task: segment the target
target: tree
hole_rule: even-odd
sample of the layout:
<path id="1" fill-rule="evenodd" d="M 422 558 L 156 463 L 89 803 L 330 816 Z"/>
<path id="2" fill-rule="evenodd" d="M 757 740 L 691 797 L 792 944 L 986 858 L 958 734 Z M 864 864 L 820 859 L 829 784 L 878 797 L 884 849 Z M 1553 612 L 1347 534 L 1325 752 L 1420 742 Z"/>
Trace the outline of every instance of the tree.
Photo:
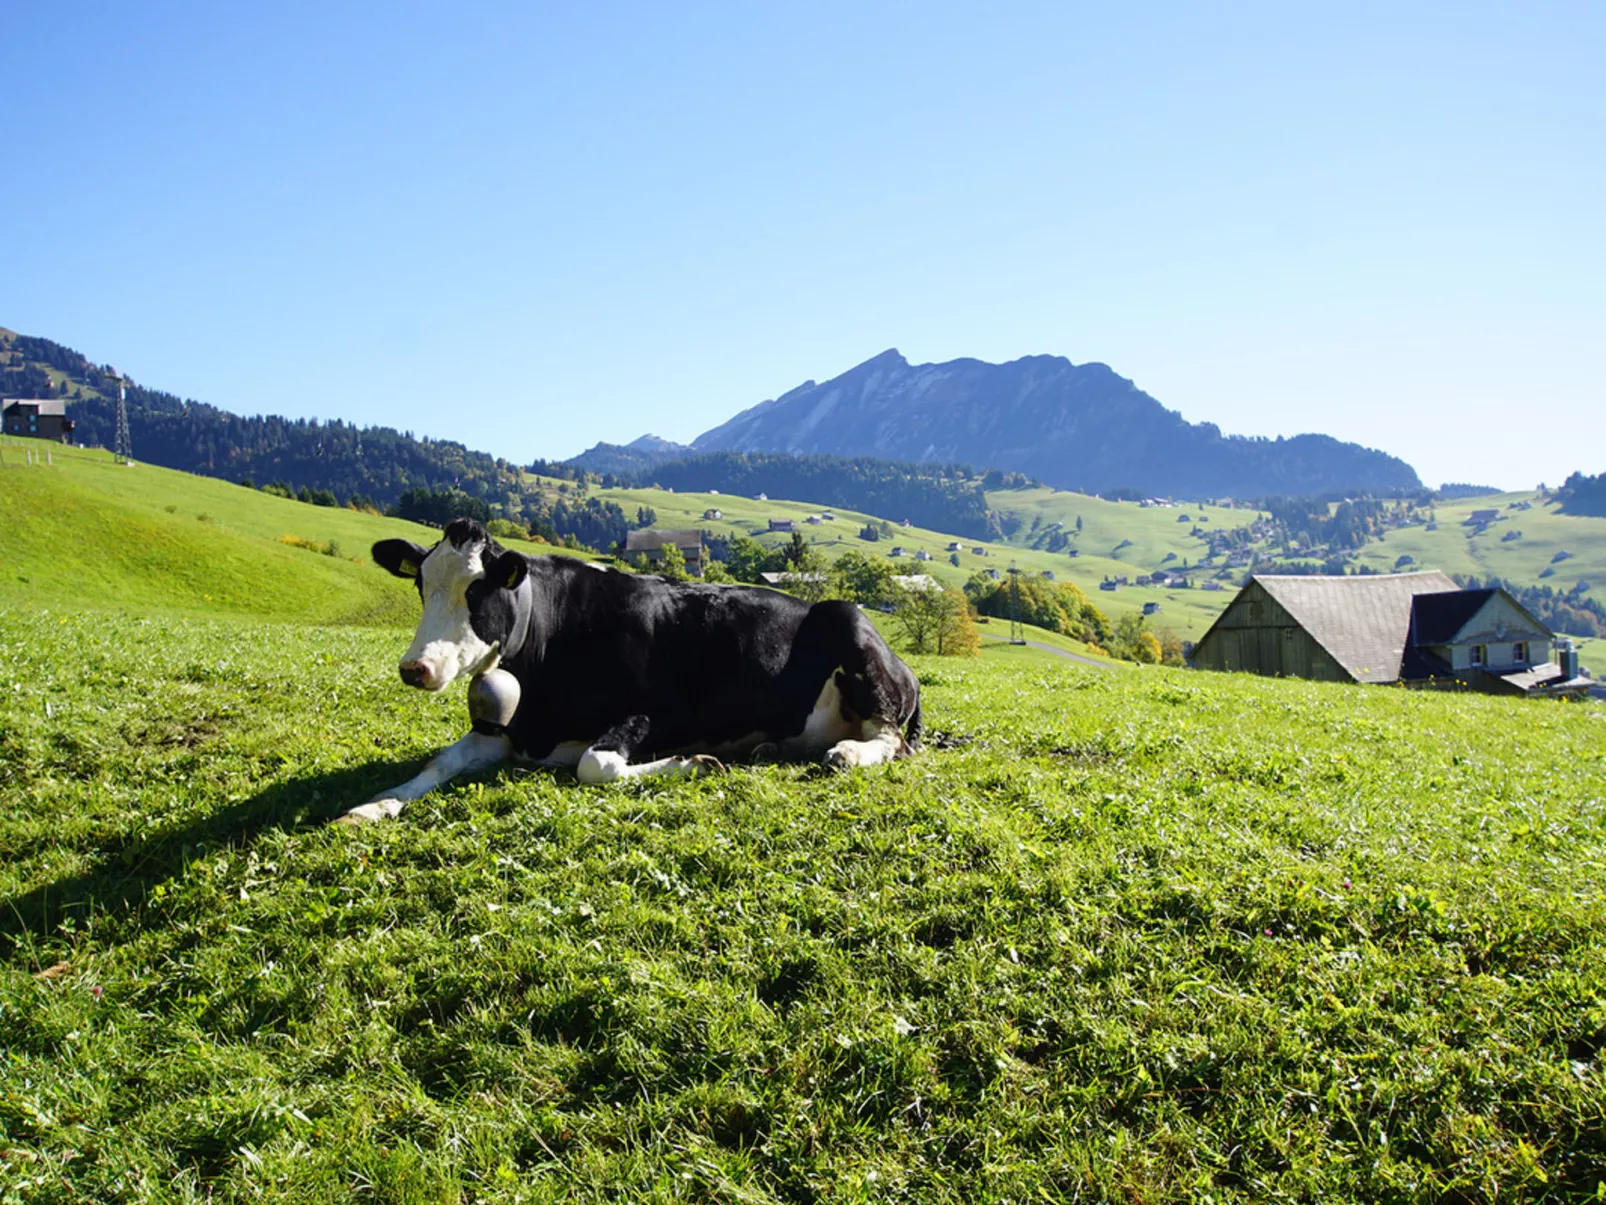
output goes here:
<path id="1" fill-rule="evenodd" d="M 821 601 L 828 595 L 830 580 L 830 566 L 823 554 L 812 547 L 805 547 L 799 559 L 790 570 L 791 578 L 787 583 L 788 592 L 809 603 Z"/>
<path id="2" fill-rule="evenodd" d="M 748 537 L 737 537 L 731 544 L 725 568 L 736 581 L 751 583 L 758 582 L 760 573 L 777 571 L 786 565 L 780 554 L 772 552 Z"/>
<path id="3" fill-rule="evenodd" d="M 970 617 L 969 608 L 962 594 L 957 591 L 938 587 L 901 588 L 893 613 L 906 647 L 912 653 L 932 652 L 941 655 L 973 655 L 980 646 L 980 638 Z"/>
<path id="4" fill-rule="evenodd" d="M 662 556 L 659 566 L 653 571 L 666 580 L 674 582 L 682 582 L 689 579 L 684 555 L 680 548 L 673 543 L 666 543 L 662 549 Z"/>
<path id="5" fill-rule="evenodd" d="M 855 550 L 850 550 L 839 557 L 831 569 L 831 592 L 833 596 L 868 606 L 877 607 L 895 601 L 894 567 L 885 559 L 868 556 Z"/>
<path id="6" fill-rule="evenodd" d="M 973 656 L 978 654 L 981 646 L 981 636 L 975 625 L 969 605 L 961 593 L 950 589 L 945 589 L 943 593 L 948 602 L 948 607 L 938 631 L 936 653 L 945 656 Z"/>

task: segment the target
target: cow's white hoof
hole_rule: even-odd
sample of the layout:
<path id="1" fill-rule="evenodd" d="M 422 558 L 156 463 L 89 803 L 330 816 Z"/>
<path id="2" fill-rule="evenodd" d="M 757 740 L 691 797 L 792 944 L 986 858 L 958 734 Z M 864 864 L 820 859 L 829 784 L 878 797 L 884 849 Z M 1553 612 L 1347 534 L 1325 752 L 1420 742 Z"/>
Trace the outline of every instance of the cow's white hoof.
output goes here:
<path id="1" fill-rule="evenodd" d="M 834 770 L 847 770 L 858 766 L 860 762 L 858 751 L 849 746 L 839 745 L 829 750 L 824 759 L 824 763 L 827 768 Z"/>
<path id="2" fill-rule="evenodd" d="M 403 805 L 400 801 L 389 799 L 372 801 L 351 809 L 336 819 L 333 823 L 345 825 L 357 825 L 392 818 L 400 813 Z"/>
<path id="3" fill-rule="evenodd" d="M 726 766 L 718 759 L 710 755 L 696 755 L 688 759 L 688 771 L 693 774 L 721 774 L 727 772 Z"/>

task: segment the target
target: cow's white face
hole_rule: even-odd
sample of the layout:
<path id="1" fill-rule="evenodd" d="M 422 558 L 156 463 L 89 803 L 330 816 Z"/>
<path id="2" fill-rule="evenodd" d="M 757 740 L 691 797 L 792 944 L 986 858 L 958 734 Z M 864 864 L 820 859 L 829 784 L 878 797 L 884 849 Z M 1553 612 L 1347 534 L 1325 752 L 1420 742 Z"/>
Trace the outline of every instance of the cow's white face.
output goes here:
<path id="1" fill-rule="evenodd" d="M 425 557 L 420 568 L 420 588 L 423 604 L 423 615 L 412 642 L 402 660 L 403 678 L 408 678 L 407 669 L 415 667 L 422 673 L 409 683 L 431 691 L 443 689 L 448 683 L 488 662 L 494 649 L 477 635 L 472 624 L 468 598 L 470 586 L 486 577 L 482 559 L 484 545 L 472 544 L 459 548 L 444 539 Z"/>
<path id="2" fill-rule="evenodd" d="M 424 610 L 414 637 L 398 668 L 404 681 L 420 689 L 439 691 L 461 676 L 489 668 L 511 635 L 512 609 L 508 594 L 523 578 L 524 562 L 517 554 L 504 552 L 478 525 L 460 521 L 449 526 L 445 537 L 429 551 L 408 541 L 387 540 L 373 546 L 375 561 L 395 575 L 416 580 Z"/>

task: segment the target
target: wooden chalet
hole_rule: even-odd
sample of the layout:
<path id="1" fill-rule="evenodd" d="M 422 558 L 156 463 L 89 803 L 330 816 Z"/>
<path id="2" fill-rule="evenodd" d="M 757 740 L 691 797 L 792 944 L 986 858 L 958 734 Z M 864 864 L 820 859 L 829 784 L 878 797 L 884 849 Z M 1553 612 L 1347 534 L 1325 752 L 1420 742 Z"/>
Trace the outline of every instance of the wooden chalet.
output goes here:
<path id="1" fill-rule="evenodd" d="M 1552 633 L 1503 589 L 1464 590 L 1442 572 L 1430 571 L 1384 575 L 1316 576 L 1255 575 L 1194 647 L 1192 662 L 1198 668 L 1334 681 L 1472 689 L 1487 693 L 1523 695 L 1584 694 L 1592 682 L 1550 661 Z"/>

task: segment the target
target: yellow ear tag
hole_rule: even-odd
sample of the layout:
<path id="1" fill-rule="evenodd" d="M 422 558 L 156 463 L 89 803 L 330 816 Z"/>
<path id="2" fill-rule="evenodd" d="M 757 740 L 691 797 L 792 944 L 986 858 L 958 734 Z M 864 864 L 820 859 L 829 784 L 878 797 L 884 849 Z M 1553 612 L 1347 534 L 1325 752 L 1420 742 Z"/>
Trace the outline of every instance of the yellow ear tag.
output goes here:
<path id="1" fill-rule="evenodd" d="M 419 576 L 420 572 L 420 566 L 415 561 L 409 560 L 405 560 L 400 563 L 399 568 L 403 575 L 415 578 Z"/>

